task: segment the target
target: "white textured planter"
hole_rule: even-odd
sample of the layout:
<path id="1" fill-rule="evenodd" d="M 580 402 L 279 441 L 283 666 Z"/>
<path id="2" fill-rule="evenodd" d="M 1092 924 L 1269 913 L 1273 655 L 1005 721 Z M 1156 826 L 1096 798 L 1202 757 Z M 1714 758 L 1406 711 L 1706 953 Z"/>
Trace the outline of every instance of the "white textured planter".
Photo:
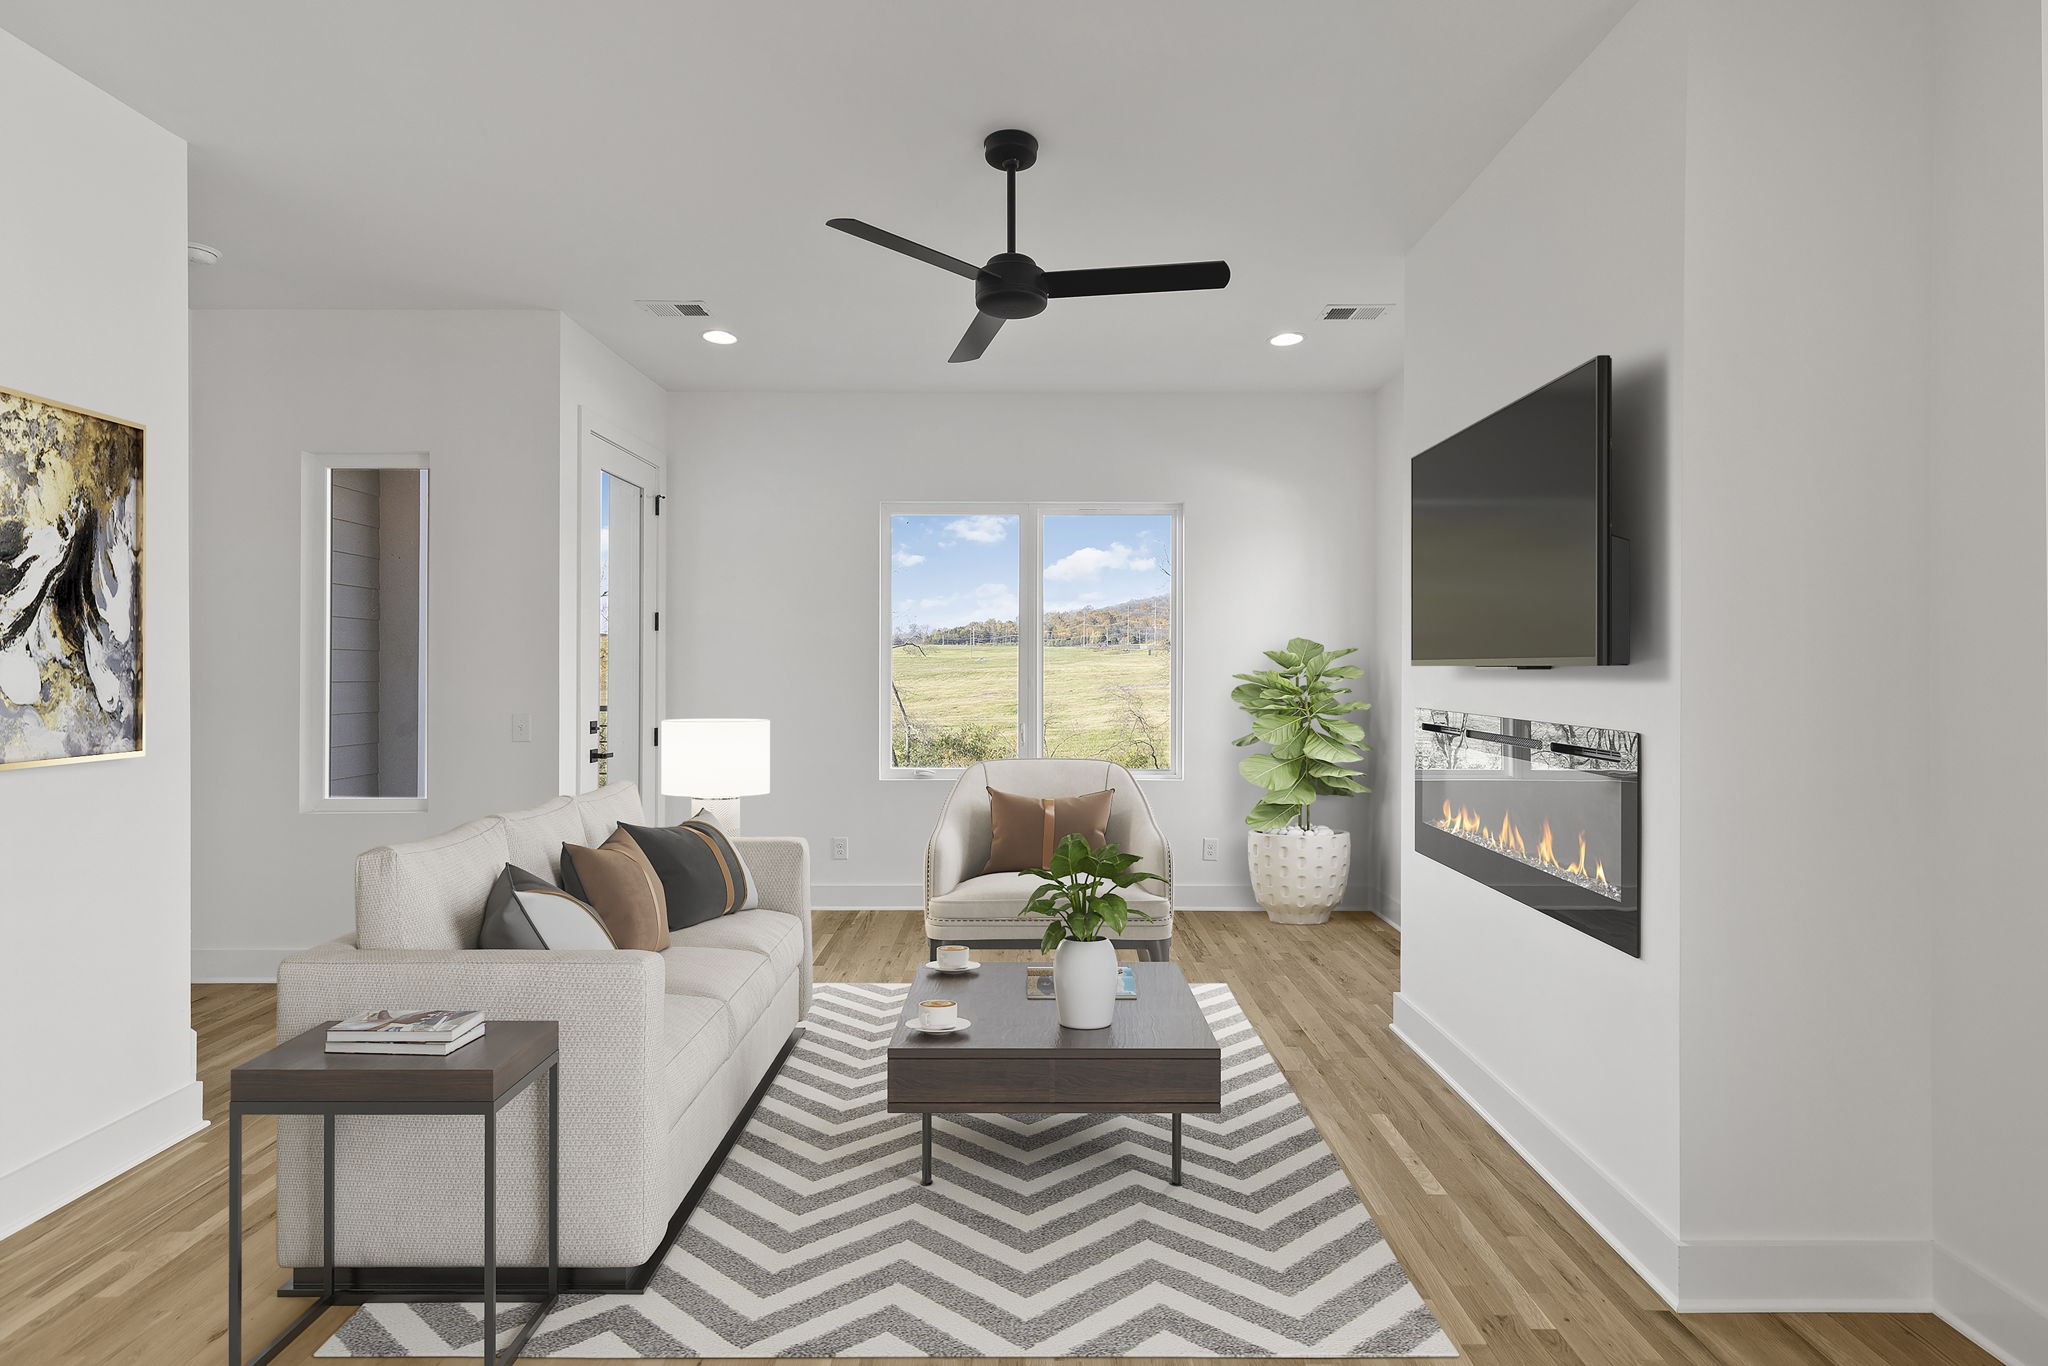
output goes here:
<path id="1" fill-rule="evenodd" d="M 1054 958 L 1056 1005 L 1060 1026 L 1075 1029 L 1101 1029 L 1112 1023 L 1119 976 L 1115 943 L 1110 940 L 1079 941 L 1068 939 L 1058 944 Z"/>
<path id="2" fill-rule="evenodd" d="M 1252 831 L 1248 837 L 1250 873 L 1256 899 L 1275 924 L 1318 924 L 1326 921 L 1341 898 L 1347 884 L 1351 843 L 1350 833 L 1320 826 L 1304 831 L 1295 826 L 1279 831 Z"/>

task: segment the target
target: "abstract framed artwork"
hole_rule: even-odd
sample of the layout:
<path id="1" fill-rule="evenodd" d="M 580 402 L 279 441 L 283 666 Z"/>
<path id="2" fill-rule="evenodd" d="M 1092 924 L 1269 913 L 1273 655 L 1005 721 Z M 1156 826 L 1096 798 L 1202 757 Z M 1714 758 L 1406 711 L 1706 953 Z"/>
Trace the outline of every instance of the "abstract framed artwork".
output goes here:
<path id="1" fill-rule="evenodd" d="M 0 769 L 140 756 L 144 751 L 143 632 L 143 481 L 145 430 L 140 425 L 0 388 Z"/>

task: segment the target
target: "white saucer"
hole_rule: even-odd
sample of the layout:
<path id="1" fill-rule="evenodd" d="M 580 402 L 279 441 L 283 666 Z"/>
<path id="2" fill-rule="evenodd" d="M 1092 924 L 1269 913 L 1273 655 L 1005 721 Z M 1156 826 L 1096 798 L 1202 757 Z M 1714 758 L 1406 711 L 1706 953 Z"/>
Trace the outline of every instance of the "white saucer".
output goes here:
<path id="1" fill-rule="evenodd" d="M 911 1029 L 930 1036 L 943 1036 L 966 1031 L 972 1022 L 962 1017 L 951 1028 L 934 1029 L 925 1027 L 922 1023 L 913 1018 L 908 1022 Z"/>
<path id="2" fill-rule="evenodd" d="M 957 967 L 946 966 L 935 960 L 925 965 L 932 971 L 943 974 L 954 974 L 978 970 L 982 965 L 977 961 L 971 960 L 963 966 Z"/>

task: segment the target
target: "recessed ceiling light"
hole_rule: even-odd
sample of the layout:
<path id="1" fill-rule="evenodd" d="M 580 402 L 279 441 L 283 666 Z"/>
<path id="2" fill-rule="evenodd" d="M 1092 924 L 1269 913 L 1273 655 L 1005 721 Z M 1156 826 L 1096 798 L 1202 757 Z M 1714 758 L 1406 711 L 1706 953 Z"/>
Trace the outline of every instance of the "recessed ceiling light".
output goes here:
<path id="1" fill-rule="evenodd" d="M 737 342 L 738 338 L 735 334 L 721 329 L 713 329 L 702 334 L 704 340 L 719 345 L 731 345 Z"/>
<path id="2" fill-rule="evenodd" d="M 188 263 L 199 265 L 213 265 L 219 262 L 222 254 L 217 248 L 198 242 L 188 242 Z"/>
<path id="3" fill-rule="evenodd" d="M 1270 344 L 1277 347 L 1286 347 L 1298 344 L 1304 340 L 1303 335 L 1295 332 L 1283 332 L 1273 336 L 1269 340 Z"/>

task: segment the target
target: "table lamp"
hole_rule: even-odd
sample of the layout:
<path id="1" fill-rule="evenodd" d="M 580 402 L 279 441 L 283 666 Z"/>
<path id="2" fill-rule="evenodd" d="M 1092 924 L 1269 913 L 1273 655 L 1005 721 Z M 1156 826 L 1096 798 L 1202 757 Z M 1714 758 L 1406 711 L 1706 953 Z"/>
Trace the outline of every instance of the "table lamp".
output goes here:
<path id="1" fill-rule="evenodd" d="M 691 718 L 663 720 L 660 733 L 662 794 L 685 799 L 687 812 L 708 811 L 730 837 L 740 835 L 740 797 L 770 793 L 770 722 L 765 719 L 731 718 Z"/>

